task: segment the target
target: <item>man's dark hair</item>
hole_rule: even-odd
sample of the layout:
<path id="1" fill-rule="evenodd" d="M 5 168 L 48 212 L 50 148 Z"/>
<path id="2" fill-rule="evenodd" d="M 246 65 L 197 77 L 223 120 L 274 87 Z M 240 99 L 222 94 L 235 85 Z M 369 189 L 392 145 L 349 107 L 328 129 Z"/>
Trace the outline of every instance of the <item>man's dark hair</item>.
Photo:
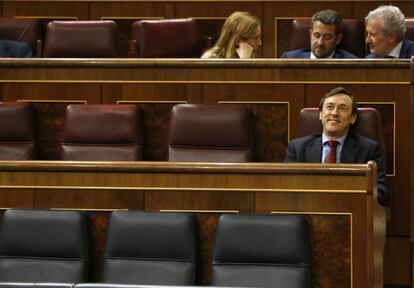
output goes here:
<path id="1" fill-rule="evenodd" d="M 316 21 L 319 21 L 326 25 L 335 25 L 336 31 L 336 35 L 337 35 L 343 32 L 343 26 L 342 19 L 338 12 L 335 11 L 335 10 L 328 9 L 320 11 L 313 15 L 311 25 L 312 23 L 312 28 Z"/>
<path id="2" fill-rule="evenodd" d="M 328 98 L 339 94 L 343 94 L 347 95 L 351 98 L 352 102 L 352 115 L 356 115 L 358 110 L 357 103 L 357 102 L 354 96 L 348 91 L 344 88 L 342 87 L 338 87 L 334 89 L 325 94 L 323 98 L 320 100 L 319 107 L 319 111 L 322 111 L 324 103 L 324 101 Z"/>

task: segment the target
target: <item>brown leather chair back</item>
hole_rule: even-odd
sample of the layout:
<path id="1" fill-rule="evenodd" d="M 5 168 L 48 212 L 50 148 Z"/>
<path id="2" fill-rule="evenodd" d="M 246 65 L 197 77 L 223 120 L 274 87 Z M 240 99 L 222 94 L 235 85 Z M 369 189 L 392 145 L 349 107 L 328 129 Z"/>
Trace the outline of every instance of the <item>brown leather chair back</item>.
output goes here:
<path id="1" fill-rule="evenodd" d="M 197 27 L 197 22 L 193 19 L 167 19 L 165 20 L 143 20 L 134 22 L 132 26 L 132 32 L 131 39 L 136 41 L 137 49 L 137 57 L 144 58 L 184 58 L 201 57 L 202 49 L 202 42 Z"/>
<path id="2" fill-rule="evenodd" d="M 169 143 L 169 161 L 220 162 L 247 162 L 252 161 L 253 155 L 253 145 L 252 116 L 251 111 L 247 106 L 241 105 L 214 105 L 192 104 L 179 104 L 174 106 L 171 113 Z"/>
<path id="3" fill-rule="evenodd" d="M 350 131 L 373 140 L 377 142 L 380 146 L 383 154 L 384 167 L 386 167 L 385 151 L 386 151 L 384 136 L 382 130 L 382 126 L 379 111 L 373 108 L 358 108 L 358 116 L 356 122 L 350 127 Z M 319 118 L 319 108 L 303 108 L 300 113 L 300 121 L 301 125 L 300 136 L 305 136 L 311 134 L 322 134 L 322 126 L 321 122 Z"/>
<path id="4" fill-rule="evenodd" d="M 44 57 L 77 58 L 108 58 L 119 57 L 120 53 L 119 49 L 120 41 L 120 36 L 117 24 L 113 21 L 51 21 L 46 28 L 46 32 L 44 50 Z"/>
<path id="5" fill-rule="evenodd" d="M 337 48 L 343 49 L 361 58 L 365 57 L 365 30 L 364 23 L 360 21 L 352 19 L 343 19 L 343 39 Z M 288 50 L 292 50 L 306 48 L 310 48 L 310 37 L 311 19 L 295 19 L 292 23 L 292 27 L 290 36 L 289 40 Z"/>
<path id="6" fill-rule="evenodd" d="M 405 19 L 406 27 L 406 31 L 405 38 L 410 40 L 413 41 L 414 41 L 414 18 L 410 18 L 412 19 Z"/>
<path id="7" fill-rule="evenodd" d="M 43 39 L 43 34 L 40 21 L 35 19 L 19 19 L 4 17 L 0 17 L 0 40 L 12 40 L 16 41 L 25 42 L 31 46 L 33 50 L 35 55 L 37 51 L 37 41 Z"/>
<path id="8" fill-rule="evenodd" d="M 85 105 L 74 104 L 67 105 L 61 144 L 61 160 L 90 161 L 135 161 L 142 160 L 142 137 L 140 125 L 140 112 L 137 106 L 133 105 Z"/>
<path id="9" fill-rule="evenodd" d="M 12 102 L 0 102 L 0 160 L 33 160 L 36 158 L 35 139 L 35 133 L 34 116 L 30 104 L 26 103 Z"/>

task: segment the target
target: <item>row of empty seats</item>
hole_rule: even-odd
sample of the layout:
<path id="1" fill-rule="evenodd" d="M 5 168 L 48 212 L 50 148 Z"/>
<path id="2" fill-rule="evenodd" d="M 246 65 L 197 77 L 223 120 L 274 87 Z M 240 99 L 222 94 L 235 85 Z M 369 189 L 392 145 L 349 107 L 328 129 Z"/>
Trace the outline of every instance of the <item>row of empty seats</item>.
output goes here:
<path id="1" fill-rule="evenodd" d="M 144 20 L 134 22 L 132 26 L 127 55 L 123 51 L 121 36 L 117 23 L 110 20 L 88 21 L 52 21 L 48 23 L 43 34 L 41 22 L 36 20 L 25 20 L 9 18 L 0 18 L 0 39 L 26 42 L 30 44 L 38 57 L 58 58 L 115 58 L 125 56 L 147 58 L 165 58 L 174 57 L 185 58 L 200 57 L 204 47 L 204 42 L 197 28 L 197 22 L 193 19 Z"/>
<path id="2" fill-rule="evenodd" d="M 300 215 L 247 215 L 227 214 L 220 217 L 217 227 L 212 262 L 212 277 L 211 284 L 215 286 L 238 287 L 311 287 L 310 251 L 307 221 Z M 189 213 L 169 213 L 134 211 L 116 211 L 111 214 L 104 254 L 102 283 L 134 284 L 139 285 L 196 285 L 197 257 L 196 227 L 193 215 Z M 77 211 L 35 210 L 10 209 L 6 211 L 3 216 L 0 233 L 0 287 L 15 282 L 38 283 L 46 282 L 65 283 L 80 283 L 88 281 L 89 251 L 87 214 Z"/>
<path id="3" fill-rule="evenodd" d="M 168 160 L 178 162 L 249 162 L 254 161 L 254 134 L 252 112 L 248 105 L 240 105 L 177 104 L 172 108 L 168 144 Z M 140 109 L 137 105 L 83 105 L 73 104 L 67 106 L 60 145 L 61 153 L 60 160 L 85 161 L 143 161 L 144 139 Z M 33 114 L 30 104 L 21 102 L 0 102 L 0 160 L 36 160 L 36 132 Z M 378 111 L 372 108 L 358 108 L 359 114 L 356 124 L 352 128 L 357 133 L 377 141 L 380 145 L 385 156 L 385 143 Z M 320 134 L 322 130 L 318 108 L 306 108 L 301 111 L 301 135 Z"/>
<path id="4" fill-rule="evenodd" d="M 169 161 L 228 162 L 247 162 L 253 160 L 253 139 L 251 110 L 247 106 L 239 105 L 202 105 L 180 104 L 174 106 L 171 112 L 169 144 Z M 86 161 L 136 161 L 143 160 L 143 133 L 140 109 L 135 105 L 74 105 L 67 105 L 64 123 L 62 130 L 61 149 L 61 160 Z M 33 114 L 30 104 L 26 103 L 4 102 L 0 104 L 0 159 L 7 160 L 27 160 L 36 159 L 35 154 L 36 135 Z"/>
<path id="5" fill-rule="evenodd" d="M 4 39 L 28 42 L 36 52 L 37 56 L 51 58 L 55 57 L 66 58 L 112 58 L 125 56 L 147 58 L 185 58 L 200 57 L 204 49 L 208 48 L 214 43 L 208 43 L 204 40 L 212 37 L 203 35 L 195 19 L 184 19 L 140 20 L 134 22 L 131 26 L 131 33 L 127 53 L 122 52 L 119 28 L 116 22 L 108 20 L 94 21 L 52 21 L 47 24 L 45 36 L 39 20 L 24 20 L 9 18 L 0 18 L 0 39 Z M 344 19 L 344 37 L 339 47 L 344 49 L 362 58 L 367 54 L 365 42 L 365 26 L 363 22 L 355 19 Z M 280 45 L 287 50 L 299 49 L 309 47 L 310 39 L 309 30 L 311 26 L 310 19 L 295 19 L 289 27 L 285 27 L 289 33 L 286 38 L 286 44 Z M 414 40 L 414 19 L 406 19 L 407 30 L 406 37 Z M 40 44 L 44 38 L 44 45 Z M 285 51 L 278 51 L 279 55 Z"/>

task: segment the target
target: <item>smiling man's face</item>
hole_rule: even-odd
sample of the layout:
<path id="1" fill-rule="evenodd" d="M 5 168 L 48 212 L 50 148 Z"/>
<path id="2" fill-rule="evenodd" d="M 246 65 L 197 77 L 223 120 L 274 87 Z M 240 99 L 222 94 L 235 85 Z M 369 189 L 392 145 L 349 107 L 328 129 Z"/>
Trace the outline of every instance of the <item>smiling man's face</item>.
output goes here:
<path id="1" fill-rule="evenodd" d="M 347 134 L 349 129 L 350 125 L 355 123 L 356 119 L 356 115 L 352 115 L 352 100 L 350 96 L 345 94 L 336 94 L 325 99 L 323 105 L 322 110 L 319 115 L 320 120 L 322 121 L 323 129 L 323 133 L 330 138 L 335 139 Z"/>

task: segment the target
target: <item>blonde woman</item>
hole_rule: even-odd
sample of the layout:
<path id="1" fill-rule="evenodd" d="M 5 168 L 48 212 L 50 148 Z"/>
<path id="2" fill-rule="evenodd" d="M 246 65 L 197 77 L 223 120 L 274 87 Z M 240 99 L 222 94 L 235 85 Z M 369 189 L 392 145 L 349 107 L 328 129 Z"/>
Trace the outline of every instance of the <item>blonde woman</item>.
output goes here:
<path id="1" fill-rule="evenodd" d="M 230 15 L 226 20 L 222 28 L 221 34 L 215 45 L 204 53 L 201 58 L 254 58 L 255 51 L 262 45 L 261 36 L 260 20 L 247 12 L 241 12 L 237 11 Z"/>

